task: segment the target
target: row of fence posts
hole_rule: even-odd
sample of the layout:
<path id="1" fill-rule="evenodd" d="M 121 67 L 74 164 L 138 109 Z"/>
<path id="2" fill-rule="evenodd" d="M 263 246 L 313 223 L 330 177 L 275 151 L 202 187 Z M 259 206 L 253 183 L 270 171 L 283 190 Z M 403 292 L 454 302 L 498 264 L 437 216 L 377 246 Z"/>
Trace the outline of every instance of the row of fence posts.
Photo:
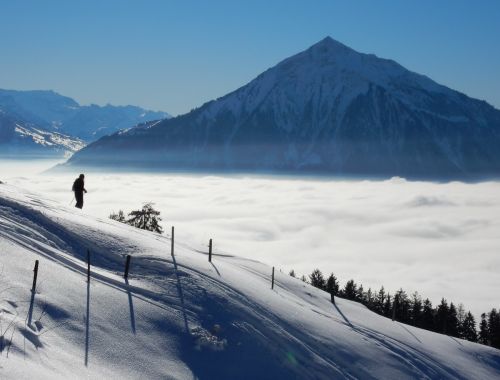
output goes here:
<path id="1" fill-rule="evenodd" d="M 33 280 L 32 289 L 33 295 L 35 294 L 39 265 L 39 260 L 36 260 L 35 263 Z M 87 250 L 87 282 L 91 283 L 90 282 L 91 272 L 91 259 L 90 250 Z M 124 273 L 123 278 L 128 279 L 130 268 L 131 256 L 127 254 L 126 259 Z M 171 226 L 171 255 L 174 256 L 174 232 L 175 234 L 174 226 Z M 393 302 L 392 321 L 394 321 L 396 316 L 396 310 L 398 298 L 396 295 Z M 208 260 L 211 264 L 212 260 L 212 250 L 213 244 L 212 239 L 209 239 L 209 245 Z M 274 290 L 275 276 L 275 268 L 273 265 L 271 276 L 271 289 Z M 334 292 L 330 293 L 331 297 L 331 302 L 335 305 L 335 297 Z"/>
<path id="2" fill-rule="evenodd" d="M 33 270 L 34 273 L 32 287 L 31 291 L 35 292 L 36 288 L 38 274 L 39 264 L 39 260 L 35 260 L 35 266 Z M 90 282 L 91 274 L 91 254 L 89 249 L 87 249 L 87 282 Z M 131 255 L 127 255 L 126 257 L 124 273 L 123 278 L 127 279 L 129 275 L 131 259 Z M 174 256 L 174 228 L 172 225 L 171 234 L 171 255 Z M 210 239 L 209 244 L 208 261 L 212 263 L 212 239 Z"/>
<path id="3" fill-rule="evenodd" d="M 393 302 L 393 308 L 392 321 L 394 321 L 395 320 L 395 316 L 398 299 L 397 295 L 396 295 Z M 271 278 L 271 289 L 274 290 L 275 278 L 275 268 L 273 265 L 272 269 Z M 209 242 L 209 260 L 207 261 L 211 262 L 212 260 L 212 239 L 210 239 Z M 331 303 L 335 305 L 335 295 L 332 291 L 330 294 L 331 298 Z M 172 227 L 172 253 L 173 255 L 174 234 L 174 227 Z"/>
<path id="4" fill-rule="evenodd" d="M 36 286 L 38 274 L 39 260 L 36 260 L 35 263 L 33 281 L 31 292 L 35 293 Z M 90 283 L 91 275 L 91 253 L 89 249 L 87 249 L 87 282 Z M 127 254 L 126 259 L 124 273 L 123 278 L 128 279 L 130 268 L 131 256 Z M 171 255 L 174 255 L 175 230 L 173 225 L 171 228 Z M 213 240 L 209 238 L 209 243 L 208 260 L 211 264 L 212 261 Z M 272 283 L 271 288 L 274 289 L 274 266 L 272 269 Z"/>
<path id="5" fill-rule="evenodd" d="M 91 259 L 90 250 L 87 250 L 87 282 L 90 282 L 91 272 Z M 123 278 L 128 279 L 130 268 L 131 256 L 127 254 L 126 259 L 124 273 Z M 35 264 L 32 291 L 35 292 L 38 273 L 39 260 L 35 260 Z M 171 231 L 171 255 L 174 256 L 174 245 L 175 233 L 174 226 L 172 226 Z M 208 261 L 212 263 L 212 258 L 213 240 L 209 238 L 209 244 Z M 275 277 L 275 268 L 273 265 L 272 269 L 271 280 L 271 289 L 274 289 Z M 335 303 L 333 292 L 331 298 L 332 303 Z"/>

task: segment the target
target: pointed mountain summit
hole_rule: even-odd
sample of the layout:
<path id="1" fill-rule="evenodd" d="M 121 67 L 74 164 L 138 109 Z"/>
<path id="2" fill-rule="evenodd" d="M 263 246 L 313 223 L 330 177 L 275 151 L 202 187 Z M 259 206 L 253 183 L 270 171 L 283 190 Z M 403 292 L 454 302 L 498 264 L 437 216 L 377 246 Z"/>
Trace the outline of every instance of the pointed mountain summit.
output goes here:
<path id="1" fill-rule="evenodd" d="M 339 174 L 343 175 L 450 179 L 455 178 L 465 179 L 500 175 L 500 112 L 485 102 L 473 99 L 439 84 L 424 76 L 411 72 L 392 60 L 382 59 L 372 54 L 359 53 L 328 36 L 306 50 L 282 61 L 241 88 L 184 115 L 142 128 L 136 128 L 101 139 L 74 155 L 67 166 L 95 166 L 174 169 L 276 171 Z"/>

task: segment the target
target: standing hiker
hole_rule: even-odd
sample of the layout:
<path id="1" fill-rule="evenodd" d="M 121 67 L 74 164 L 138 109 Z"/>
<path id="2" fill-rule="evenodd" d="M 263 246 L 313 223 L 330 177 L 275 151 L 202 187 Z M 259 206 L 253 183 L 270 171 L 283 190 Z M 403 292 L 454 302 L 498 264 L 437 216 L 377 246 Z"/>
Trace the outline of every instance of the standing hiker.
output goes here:
<path id="1" fill-rule="evenodd" d="M 86 189 L 84 187 L 84 174 L 80 174 L 80 176 L 74 181 L 72 189 L 75 195 L 76 203 L 75 207 L 82 209 L 83 205 L 83 192 L 87 193 Z"/>

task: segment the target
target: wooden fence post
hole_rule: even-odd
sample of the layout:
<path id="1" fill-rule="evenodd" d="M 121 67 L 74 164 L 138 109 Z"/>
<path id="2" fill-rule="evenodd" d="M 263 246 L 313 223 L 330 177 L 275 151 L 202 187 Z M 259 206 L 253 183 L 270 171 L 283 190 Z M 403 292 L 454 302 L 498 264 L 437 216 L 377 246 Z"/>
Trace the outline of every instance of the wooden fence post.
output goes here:
<path id="1" fill-rule="evenodd" d="M 209 242 L 209 254 L 208 261 L 211 262 L 212 260 L 212 239 L 210 239 Z"/>
<path id="2" fill-rule="evenodd" d="M 34 272 L 32 288 L 32 292 L 35 292 L 36 288 L 37 279 L 38 271 L 39 262 L 40 261 L 36 260 L 33 272 Z"/>
<path id="3" fill-rule="evenodd" d="M 124 274 L 124 278 L 127 279 L 129 274 L 129 270 L 131 257 L 130 255 L 127 255 L 126 260 L 125 270 Z"/>
<path id="4" fill-rule="evenodd" d="M 171 256 L 175 255 L 174 254 L 174 226 L 172 226 L 171 229 Z"/>
<path id="5" fill-rule="evenodd" d="M 90 256 L 90 250 L 87 250 L 87 261 L 88 265 L 87 270 L 87 282 L 90 283 L 90 269 L 91 265 Z"/>
<path id="6" fill-rule="evenodd" d="M 273 265 L 272 270 L 272 280 L 271 289 L 274 289 L 274 277 L 275 269 Z"/>
<path id="7" fill-rule="evenodd" d="M 28 325 L 31 325 L 33 313 L 34 304 L 36 287 L 38 271 L 39 262 L 37 259 L 35 262 L 33 281 L 31 292 L 31 294 L 30 305 L 27 317 Z M 10 345 L 9 348 L 10 350 Z"/>

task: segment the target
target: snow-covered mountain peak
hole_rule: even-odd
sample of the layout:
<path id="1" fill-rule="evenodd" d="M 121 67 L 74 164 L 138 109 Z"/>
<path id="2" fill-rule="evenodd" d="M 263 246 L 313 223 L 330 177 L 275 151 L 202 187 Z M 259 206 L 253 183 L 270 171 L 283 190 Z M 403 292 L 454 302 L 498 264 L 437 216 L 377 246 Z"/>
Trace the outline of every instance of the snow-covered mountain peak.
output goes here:
<path id="1" fill-rule="evenodd" d="M 291 130 L 295 128 L 307 106 L 310 99 L 314 99 L 321 109 L 336 109 L 342 114 L 357 96 L 365 95 L 373 86 L 397 93 L 400 100 L 405 101 L 408 95 L 413 96 L 414 88 L 441 93 L 445 88 L 425 77 L 411 72 L 392 60 L 382 59 L 372 54 L 360 53 L 329 37 L 327 37 L 305 50 L 280 62 L 275 66 L 267 70 L 245 86 L 209 104 L 199 118 L 213 119 L 219 112 L 228 112 L 239 118 L 251 114 L 258 108 L 272 109 L 288 114 L 277 120 L 284 130 Z M 297 115 L 296 123 L 291 123 L 291 113 Z M 414 97 L 406 102 L 414 104 Z"/>
<path id="2" fill-rule="evenodd" d="M 264 103 L 274 102 L 269 106 L 280 110 L 286 105 L 286 113 L 291 110 L 301 113 L 308 99 L 314 98 L 321 102 L 327 102 L 324 106 L 328 108 L 337 107 L 342 113 L 356 97 L 366 94 L 374 86 L 393 93 L 402 101 L 417 107 L 423 107 L 428 100 L 423 94 L 414 95 L 418 92 L 445 93 L 451 96 L 456 96 L 453 92 L 424 76 L 411 72 L 392 60 L 380 58 L 373 54 L 360 53 L 337 41 L 329 36 L 305 50 L 282 61 L 275 66 L 267 70 L 245 86 L 211 103 L 200 117 L 212 118 L 219 112 L 229 112 L 238 117 L 252 112 Z M 289 130 L 289 125 L 283 127 Z"/>
<path id="3" fill-rule="evenodd" d="M 338 82 L 348 82 L 356 78 L 360 81 L 374 84 L 386 88 L 396 87 L 398 83 L 410 81 L 418 87 L 436 91 L 442 91 L 443 87 L 438 85 L 426 77 L 419 75 L 408 70 L 393 60 L 381 58 L 373 54 L 361 53 L 339 42 L 328 36 L 304 51 L 284 60 L 275 67 L 279 70 L 285 72 L 289 75 L 292 73 L 306 80 L 310 79 L 312 74 L 321 80 L 328 78 L 333 78 Z"/>
<path id="4" fill-rule="evenodd" d="M 328 54 L 328 55 L 335 54 L 337 55 L 344 54 L 356 53 L 355 50 L 345 45 L 329 36 L 328 36 L 323 39 L 310 47 L 308 50 L 311 50 L 317 53 Z"/>
<path id="5" fill-rule="evenodd" d="M 184 165 L 188 168 L 200 167 L 302 170 L 315 170 L 333 173 L 413 177 L 456 176 L 498 173 L 499 154 L 494 142 L 499 140 L 500 112 L 487 104 L 470 98 L 409 70 L 392 60 L 380 58 L 373 54 L 360 53 L 328 37 L 309 48 L 280 62 L 240 88 L 185 115 L 159 123 L 147 130 L 125 133 L 90 146 L 72 158 L 71 163 L 110 162 L 117 166 L 116 149 L 120 149 L 132 165 L 149 166 L 149 160 L 156 162 L 152 166 Z M 131 154 L 138 158 L 130 160 Z"/>

